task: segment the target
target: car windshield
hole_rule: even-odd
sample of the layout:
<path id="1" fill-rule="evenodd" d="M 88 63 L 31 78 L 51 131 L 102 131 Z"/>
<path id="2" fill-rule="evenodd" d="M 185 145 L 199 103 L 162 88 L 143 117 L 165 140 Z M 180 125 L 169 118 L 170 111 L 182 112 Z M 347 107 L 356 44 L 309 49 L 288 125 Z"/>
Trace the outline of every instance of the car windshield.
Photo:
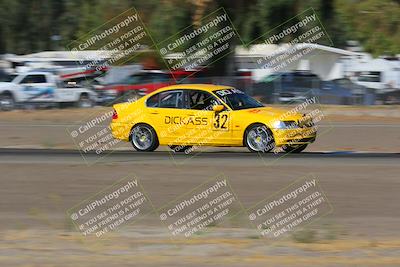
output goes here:
<path id="1" fill-rule="evenodd" d="M 333 82 L 335 82 L 341 86 L 347 87 L 351 87 L 349 86 L 353 85 L 350 80 L 346 79 L 336 79 L 338 80 L 333 80 Z"/>
<path id="2" fill-rule="evenodd" d="M 5 76 L 0 78 L 0 81 L 3 82 L 12 82 L 12 80 L 18 75 L 7 75 Z"/>
<path id="3" fill-rule="evenodd" d="M 248 109 L 252 108 L 263 107 L 263 105 L 259 102 L 251 97 L 247 95 L 243 92 L 237 89 L 233 88 L 227 88 L 229 89 L 217 90 L 213 92 L 230 107 L 234 110 Z"/>

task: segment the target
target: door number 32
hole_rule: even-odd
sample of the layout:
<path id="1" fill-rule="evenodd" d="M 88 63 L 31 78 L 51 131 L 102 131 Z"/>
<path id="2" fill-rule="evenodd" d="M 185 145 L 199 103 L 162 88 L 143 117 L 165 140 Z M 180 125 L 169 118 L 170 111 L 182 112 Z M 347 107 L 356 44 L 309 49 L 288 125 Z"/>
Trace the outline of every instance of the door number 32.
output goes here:
<path id="1" fill-rule="evenodd" d="M 217 113 L 219 114 L 215 114 L 214 121 L 214 128 L 219 129 L 227 129 L 227 125 L 228 115 L 226 114 L 221 114 Z"/>

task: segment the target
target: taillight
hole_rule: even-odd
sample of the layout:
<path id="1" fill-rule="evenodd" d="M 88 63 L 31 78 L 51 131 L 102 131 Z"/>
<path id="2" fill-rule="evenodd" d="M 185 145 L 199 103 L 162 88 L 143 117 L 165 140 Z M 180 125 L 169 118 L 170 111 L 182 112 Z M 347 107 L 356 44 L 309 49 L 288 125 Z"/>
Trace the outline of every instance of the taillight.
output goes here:
<path id="1" fill-rule="evenodd" d="M 114 109 L 113 108 L 113 113 L 112 118 L 113 120 L 118 119 L 118 115 L 116 110 Z"/>

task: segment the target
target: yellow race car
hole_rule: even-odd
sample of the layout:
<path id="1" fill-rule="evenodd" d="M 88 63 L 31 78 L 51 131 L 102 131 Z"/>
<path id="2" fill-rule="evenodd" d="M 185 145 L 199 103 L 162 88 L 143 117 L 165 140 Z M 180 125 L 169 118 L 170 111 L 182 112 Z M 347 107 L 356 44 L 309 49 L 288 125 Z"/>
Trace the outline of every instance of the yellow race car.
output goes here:
<path id="1" fill-rule="evenodd" d="M 236 88 L 227 86 L 207 84 L 180 84 L 162 88 L 132 103 L 122 103 L 114 105 L 113 118 L 110 126 L 114 138 L 130 142 L 137 151 L 154 151 L 160 145 L 168 146 L 176 152 L 186 151 L 193 151 L 193 147 L 205 146 L 228 147 L 241 147 L 246 146 L 251 152 L 266 152 L 278 149 L 285 152 L 300 152 L 305 149 L 308 144 L 314 142 L 316 135 L 316 129 L 310 116 L 291 110 L 285 110 L 265 106 Z"/>

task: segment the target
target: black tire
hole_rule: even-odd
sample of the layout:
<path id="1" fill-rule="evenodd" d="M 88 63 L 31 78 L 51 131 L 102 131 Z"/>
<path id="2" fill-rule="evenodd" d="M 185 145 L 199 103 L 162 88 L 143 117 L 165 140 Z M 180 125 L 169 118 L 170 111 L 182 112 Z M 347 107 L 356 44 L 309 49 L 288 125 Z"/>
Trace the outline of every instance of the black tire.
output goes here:
<path id="1" fill-rule="evenodd" d="M 272 133 L 270 129 L 263 124 L 260 123 L 256 123 L 249 126 L 246 130 L 244 134 L 243 141 L 244 145 L 252 152 L 268 152 L 274 149 L 275 145 L 274 138 Z M 258 140 L 253 140 L 256 139 Z"/>
<path id="2" fill-rule="evenodd" d="M 4 92 L 4 93 L 0 95 L 0 109 L 4 111 L 10 111 L 14 109 L 15 109 L 15 102 L 14 98 L 10 92 Z"/>
<path id="3" fill-rule="evenodd" d="M 307 144 L 302 144 L 304 145 L 292 146 L 283 146 L 282 148 L 284 152 L 289 153 L 300 153 L 309 145 Z"/>
<path id="4" fill-rule="evenodd" d="M 89 94 L 83 93 L 85 94 L 81 94 L 79 99 L 76 104 L 76 107 L 81 108 L 90 108 L 94 106 L 93 102 L 88 95 Z"/>
<path id="5" fill-rule="evenodd" d="M 170 145 L 169 148 L 175 153 L 180 153 L 184 152 L 186 154 L 190 154 L 192 146 L 188 146 L 174 145 Z"/>
<path id="6" fill-rule="evenodd" d="M 154 128 L 147 124 L 141 123 L 132 127 L 130 137 L 130 141 L 132 145 L 137 151 L 150 152 L 155 150 L 158 148 L 159 144 L 158 138 Z"/>
<path id="7" fill-rule="evenodd" d="M 71 103 L 65 102 L 59 102 L 58 104 L 58 108 L 61 109 L 67 108 L 69 105 L 71 107 L 72 106 Z"/>

